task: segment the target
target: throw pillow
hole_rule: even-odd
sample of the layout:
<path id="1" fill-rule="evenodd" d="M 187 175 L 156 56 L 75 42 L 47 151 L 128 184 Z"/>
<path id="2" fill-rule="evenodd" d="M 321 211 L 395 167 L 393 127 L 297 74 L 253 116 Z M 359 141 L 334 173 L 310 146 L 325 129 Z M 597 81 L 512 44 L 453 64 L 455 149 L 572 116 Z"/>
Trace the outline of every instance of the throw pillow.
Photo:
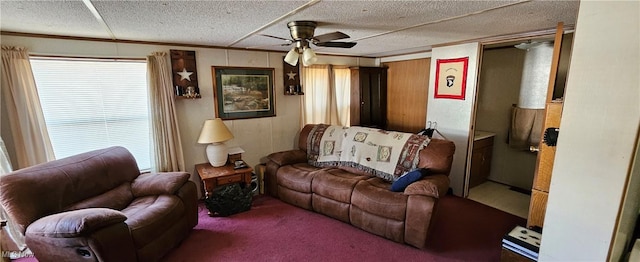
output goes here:
<path id="1" fill-rule="evenodd" d="M 412 183 L 419 180 L 424 176 L 428 174 L 428 169 L 420 168 L 411 171 L 403 175 L 394 182 L 392 183 L 391 187 L 391 191 L 396 192 L 403 192 L 406 187 Z"/>

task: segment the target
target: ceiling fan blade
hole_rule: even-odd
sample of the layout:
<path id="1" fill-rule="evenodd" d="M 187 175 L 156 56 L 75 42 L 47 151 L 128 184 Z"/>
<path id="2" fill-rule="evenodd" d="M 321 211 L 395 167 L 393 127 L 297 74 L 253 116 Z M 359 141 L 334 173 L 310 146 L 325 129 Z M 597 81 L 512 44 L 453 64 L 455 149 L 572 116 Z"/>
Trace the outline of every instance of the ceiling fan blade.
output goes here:
<path id="1" fill-rule="evenodd" d="M 292 42 L 294 41 L 290 39 L 289 39 L 276 36 L 269 35 L 263 34 L 259 34 L 259 35 L 273 38 L 287 41 Z"/>
<path id="2" fill-rule="evenodd" d="M 317 46 L 324 47 L 333 47 L 346 48 L 350 48 L 356 45 L 358 43 L 354 42 L 319 42 L 314 44 Z"/>
<path id="3" fill-rule="evenodd" d="M 337 31 L 335 32 L 330 33 L 314 36 L 313 38 L 314 42 L 327 42 L 329 41 L 343 39 L 351 37 L 339 31 Z"/>
<path id="4" fill-rule="evenodd" d="M 279 44 L 269 45 L 255 46 L 245 47 L 248 49 L 259 49 L 271 47 L 280 46 L 289 46 L 293 43 L 291 42 L 287 43 Z"/>

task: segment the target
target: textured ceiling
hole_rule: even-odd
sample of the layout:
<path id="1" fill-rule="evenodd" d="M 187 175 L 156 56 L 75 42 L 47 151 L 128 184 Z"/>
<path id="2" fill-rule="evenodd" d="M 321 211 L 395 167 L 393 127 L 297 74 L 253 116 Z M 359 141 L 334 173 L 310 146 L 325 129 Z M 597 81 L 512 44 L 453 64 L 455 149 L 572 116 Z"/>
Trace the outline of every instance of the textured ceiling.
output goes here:
<path id="1" fill-rule="evenodd" d="M 575 25 L 579 1 L 474 1 L 453 0 L 443 1 L 347 1 L 325 0 L 299 1 L 100 1 L 96 0 L 74 1 L 14 1 L 0 0 L 0 31 L 13 32 L 112 39 L 205 45 L 224 47 L 287 51 L 291 46 L 281 46 L 285 41 L 259 35 L 264 34 L 285 38 L 290 38 L 286 22 L 298 20 L 311 20 L 319 23 L 315 35 L 338 31 L 344 32 L 352 38 L 340 41 L 354 41 L 359 43 L 351 49 L 313 47 L 319 53 L 377 57 L 429 50 L 435 45 L 555 28 L 558 22 Z M 93 6 L 102 20 L 98 19 L 91 11 Z"/>

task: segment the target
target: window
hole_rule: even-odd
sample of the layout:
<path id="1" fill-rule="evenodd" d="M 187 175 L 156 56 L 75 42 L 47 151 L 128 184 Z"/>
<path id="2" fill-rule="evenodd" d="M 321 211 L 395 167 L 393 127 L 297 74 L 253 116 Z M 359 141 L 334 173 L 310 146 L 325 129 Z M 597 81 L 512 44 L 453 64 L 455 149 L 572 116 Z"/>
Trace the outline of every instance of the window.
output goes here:
<path id="1" fill-rule="evenodd" d="M 333 67 L 332 71 L 334 76 L 333 79 L 335 94 L 338 120 L 341 125 L 348 126 L 350 125 L 351 85 L 351 72 L 349 68 Z"/>
<path id="2" fill-rule="evenodd" d="M 130 61 L 55 59 L 32 58 L 31 63 L 45 120 L 56 158 L 58 159 L 84 152 L 116 145 L 125 147 L 134 155 L 141 170 L 149 170 L 151 166 L 150 137 L 146 67 L 146 61 Z"/>
<path id="3" fill-rule="evenodd" d="M 349 126 L 350 124 L 350 68 L 327 65 L 315 65 L 303 68 L 303 76 L 305 89 L 303 120 L 304 124 L 316 124 L 323 123 L 327 124 Z"/>

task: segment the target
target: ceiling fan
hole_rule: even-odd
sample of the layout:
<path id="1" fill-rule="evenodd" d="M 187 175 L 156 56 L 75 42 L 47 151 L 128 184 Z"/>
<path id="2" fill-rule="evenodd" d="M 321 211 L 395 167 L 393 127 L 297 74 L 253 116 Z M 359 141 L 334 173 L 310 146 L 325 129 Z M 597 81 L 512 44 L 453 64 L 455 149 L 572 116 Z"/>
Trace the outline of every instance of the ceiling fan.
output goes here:
<path id="1" fill-rule="evenodd" d="M 314 33 L 317 23 L 313 21 L 292 21 L 287 24 L 292 39 L 288 39 L 269 35 L 262 35 L 265 36 L 288 41 L 287 45 L 296 44 L 287 54 L 284 59 L 284 61 L 293 66 L 297 65 L 301 53 L 304 66 L 311 65 L 317 61 L 315 53 L 310 47 L 310 44 L 321 47 L 327 47 L 350 48 L 357 44 L 354 42 L 335 42 L 334 40 L 349 38 L 349 36 L 343 33 L 338 31 L 330 33 L 314 36 Z"/>

